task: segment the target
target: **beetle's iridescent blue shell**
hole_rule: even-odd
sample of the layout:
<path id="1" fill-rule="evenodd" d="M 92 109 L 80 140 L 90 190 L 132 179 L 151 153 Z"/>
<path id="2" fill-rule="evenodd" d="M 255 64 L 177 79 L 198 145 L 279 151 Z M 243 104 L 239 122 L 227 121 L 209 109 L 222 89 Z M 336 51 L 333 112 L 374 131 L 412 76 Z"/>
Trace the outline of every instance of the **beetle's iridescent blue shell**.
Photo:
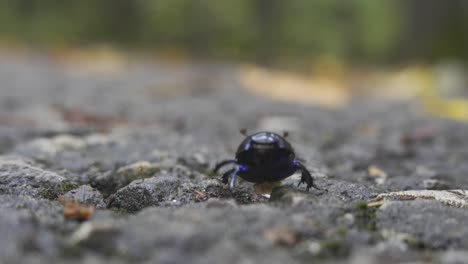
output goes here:
<path id="1" fill-rule="evenodd" d="M 289 151 L 293 152 L 292 146 L 284 138 L 277 134 L 270 132 L 259 132 L 245 138 L 243 142 L 239 146 L 237 150 L 237 154 L 244 151 L 248 151 L 252 149 L 285 149 Z"/>

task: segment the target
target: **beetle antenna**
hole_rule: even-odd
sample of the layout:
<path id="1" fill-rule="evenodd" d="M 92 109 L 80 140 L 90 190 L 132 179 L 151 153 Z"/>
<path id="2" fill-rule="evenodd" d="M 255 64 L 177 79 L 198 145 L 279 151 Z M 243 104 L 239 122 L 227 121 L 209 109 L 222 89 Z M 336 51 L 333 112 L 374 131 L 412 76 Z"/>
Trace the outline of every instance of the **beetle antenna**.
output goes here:
<path id="1" fill-rule="evenodd" d="M 283 131 L 283 137 L 286 138 L 289 136 L 289 132 L 287 131 Z"/>
<path id="2" fill-rule="evenodd" d="M 247 136 L 247 129 L 245 128 L 241 128 L 239 131 L 242 135 Z"/>

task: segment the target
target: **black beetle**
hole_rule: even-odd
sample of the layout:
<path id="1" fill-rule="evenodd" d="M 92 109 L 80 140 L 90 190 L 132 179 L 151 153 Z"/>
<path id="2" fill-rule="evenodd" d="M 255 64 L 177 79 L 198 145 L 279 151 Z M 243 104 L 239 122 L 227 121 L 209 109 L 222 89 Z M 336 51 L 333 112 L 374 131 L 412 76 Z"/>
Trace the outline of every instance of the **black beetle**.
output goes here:
<path id="1" fill-rule="evenodd" d="M 235 159 L 229 160 L 225 160 L 217 164 L 214 169 L 215 174 L 221 167 L 230 164 L 237 165 L 225 172 L 222 177 L 222 182 L 229 185 L 230 190 L 233 192 L 236 178 L 238 176 L 247 181 L 255 183 L 274 182 L 282 180 L 292 175 L 297 171 L 300 170 L 302 174 L 301 179 L 297 186 L 305 182 L 307 191 L 312 187 L 322 190 L 316 186 L 310 173 L 302 163 L 296 159 L 296 156 L 290 143 L 286 141 L 284 137 L 271 132 L 259 132 L 249 136 L 248 137 L 242 129 L 241 131 L 246 137 L 237 149 Z"/>

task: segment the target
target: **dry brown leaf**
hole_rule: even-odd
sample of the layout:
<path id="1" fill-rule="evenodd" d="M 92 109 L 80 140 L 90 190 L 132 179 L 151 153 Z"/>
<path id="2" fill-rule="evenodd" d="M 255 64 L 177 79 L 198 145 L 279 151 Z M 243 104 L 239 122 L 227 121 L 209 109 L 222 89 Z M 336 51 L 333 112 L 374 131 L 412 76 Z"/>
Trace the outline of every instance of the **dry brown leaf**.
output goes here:
<path id="1" fill-rule="evenodd" d="M 383 184 L 387 178 L 388 177 L 387 173 L 377 167 L 373 165 L 371 165 L 370 167 L 369 165 L 368 172 L 369 174 L 374 180 L 377 184 Z"/>
<path id="2" fill-rule="evenodd" d="M 270 97 L 278 100 L 317 104 L 325 107 L 334 108 L 338 108 L 347 104 L 350 98 L 350 92 L 341 80 L 336 80 L 332 78 L 313 78 L 285 72 L 270 70 L 254 66 L 246 66 L 241 69 L 240 74 L 240 79 L 243 85 L 251 92 L 257 95 Z"/>
<path id="3" fill-rule="evenodd" d="M 199 191 L 195 190 L 194 193 L 195 193 L 197 197 L 196 196 L 196 200 L 201 201 L 206 201 L 208 198 L 207 194 L 201 191 Z"/>
<path id="4" fill-rule="evenodd" d="M 106 131 L 113 127 L 121 125 L 126 125 L 130 124 L 130 121 L 124 118 L 109 116 L 105 116 L 96 114 L 88 113 L 76 108 L 69 108 L 58 104 L 56 104 L 51 107 L 60 114 L 62 115 L 63 120 L 73 125 L 87 127 L 91 126 L 101 131 Z M 132 125 L 140 125 L 136 122 L 133 122 Z"/>
<path id="5" fill-rule="evenodd" d="M 59 202 L 63 203 L 64 209 L 64 215 L 65 219 L 69 220 L 73 220 L 84 221 L 89 219 L 94 214 L 95 208 L 94 206 L 90 205 L 86 205 L 79 202 L 70 198 L 66 198 L 62 196 L 59 197 Z"/>

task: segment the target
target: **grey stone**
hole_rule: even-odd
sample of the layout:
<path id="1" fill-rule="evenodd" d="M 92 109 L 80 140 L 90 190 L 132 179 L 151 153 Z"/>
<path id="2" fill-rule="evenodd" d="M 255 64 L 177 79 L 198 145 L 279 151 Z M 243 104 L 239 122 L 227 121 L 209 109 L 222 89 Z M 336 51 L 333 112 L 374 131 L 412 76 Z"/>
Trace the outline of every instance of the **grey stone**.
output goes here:
<path id="1" fill-rule="evenodd" d="M 465 238 L 468 234 L 468 230 L 460 227 L 468 225 L 468 210 L 444 205 L 436 201 L 416 200 L 415 201 L 399 202 L 401 201 L 388 203 L 381 207 L 377 212 L 377 226 L 381 229 L 388 229 L 396 232 L 405 233 L 415 237 L 416 241 L 413 241 L 414 246 L 420 246 L 434 249 L 457 248 L 464 248 L 468 246 L 468 242 Z"/>
<path id="2" fill-rule="evenodd" d="M 266 263 L 277 260 L 288 260 L 297 262 L 287 257 L 288 252 L 280 248 L 268 254 L 261 254 L 269 251 L 275 247 L 272 243 L 267 240 L 263 235 L 264 230 L 280 223 L 287 225 L 286 218 L 281 217 L 282 213 L 267 206 L 258 205 L 253 207 L 236 209 L 230 208 L 213 208 L 203 212 L 197 209 L 172 211 L 168 209 L 160 209 L 154 208 L 146 209 L 131 218 L 127 227 L 118 239 L 122 251 L 138 259 L 150 259 L 157 262 L 168 263 L 179 263 L 189 259 L 195 263 L 215 263 L 222 260 L 222 256 L 229 251 L 233 256 L 226 262 L 234 263 L 243 259 L 250 259 L 258 263 Z M 249 225 L 246 225 L 245 215 L 249 215 Z M 156 252 L 151 251 L 155 247 L 160 249 Z"/>
<path id="3" fill-rule="evenodd" d="M 92 184 L 103 192 L 107 196 L 115 192 L 119 189 L 129 184 L 133 181 L 139 179 L 143 179 L 152 177 L 155 173 L 162 170 L 162 166 L 161 168 L 160 165 L 152 164 L 147 161 L 140 161 L 118 168 L 115 172 L 114 170 L 103 173 L 92 180 Z"/>
<path id="4" fill-rule="evenodd" d="M 468 251 L 460 250 L 448 250 L 448 251 L 442 254 L 440 258 L 440 262 L 444 264 L 464 264 L 468 263 Z"/>
<path id="5" fill-rule="evenodd" d="M 158 175 L 149 179 L 136 180 L 116 192 L 111 199 L 110 206 L 112 207 L 130 212 L 134 212 L 148 206 L 158 205 L 164 202 L 170 202 L 175 198 L 173 193 L 175 193 L 181 182 L 178 178 L 170 175 Z"/>
<path id="6" fill-rule="evenodd" d="M 118 254 L 118 249 L 116 245 L 115 240 L 121 231 L 118 225 L 113 223 L 112 221 L 89 221 L 81 224 L 68 238 L 65 245 L 64 250 L 66 251 L 70 251 L 74 249 L 88 249 L 92 251 L 97 251 L 103 254 L 110 255 L 114 254 Z"/>
<path id="7" fill-rule="evenodd" d="M 0 256 L 2 259 L 8 259 L 21 256 L 23 253 L 23 248 L 26 243 L 32 238 L 33 230 L 33 226 L 31 222 L 22 220 L 21 214 L 14 214 L 2 212 L 0 215 L 0 231 L 3 238 L 1 243 L 0 252 Z"/>
<path id="8" fill-rule="evenodd" d="M 99 209 L 107 208 L 106 207 L 106 203 L 105 205 L 104 199 L 101 193 L 97 190 L 88 185 L 83 185 L 62 195 L 66 198 L 68 198 L 83 204 L 92 205 Z"/>
<path id="9" fill-rule="evenodd" d="M 35 197 L 19 195 L 0 195 L 0 208 L 6 215 L 9 212 L 22 215 L 24 218 L 31 219 L 35 222 L 47 226 L 60 225 L 64 223 L 62 205 L 55 201 L 51 201 L 44 199 L 39 199 Z"/>
<path id="10" fill-rule="evenodd" d="M 206 208 L 232 208 L 237 207 L 237 204 L 235 202 L 235 200 L 229 199 L 225 199 L 211 198 L 207 200 L 205 204 Z"/>
<path id="11" fill-rule="evenodd" d="M 424 184 L 425 189 L 432 190 L 445 190 L 450 189 L 450 183 L 447 182 L 447 181 L 436 179 L 427 179 L 423 181 L 423 186 Z"/>
<path id="12" fill-rule="evenodd" d="M 181 66 L 135 62 L 130 62 L 115 73 L 92 73 L 89 68 L 63 67 L 41 55 L 17 60 L 10 56 L 0 62 L 0 111 L 0 153 L 8 156 L 0 156 L 0 262 L 13 263 L 227 263 L 423 263 L 428 262 L 463 263 L 468 248 L 467 237 L 466 209 L 452 207 L 431 198 L 409 200 L 387 199 L 380 208 L 368 207 L 366 203 L 381 195 L 394 192 L 402 194 L 427 194 L 427 189 L 468 190 L 468 127 L 465 123 L 439 119 L 421 113 L 419 101 L 395 102 L 357 99 L 341 109 L 328 110 L 317 106 L 279 102 L 245 93 L 236 66 L 194 64 Z M 270 201 L 254 193 L 253 184 L 238 179 L 234 194 L 214 177 L 221 177 L 210 172 L 216 162 L 234 156 L 237 147 L 244 137 L 237 132 L 243 126 L 253 133 L 257 129 L 290 130 L 289 139 L 299 157 L 305 160 L 318 186 L 329 191 L 306 190 L 304 185 L 297 187 L 299 174 L 289 177 L 271 194 Z M 63 206 L 53 199 L 65 193 L 69 197 L 101 207 L 105 198 L 112 207 L 96 211 L 88 221 L 81 223 L 63 218 Z M 369 177 L 368 170 L 372 165 L 386 174 L 385 181 Z M 142 161 L 150 171 L 141 174 Z M 272 230 L 282 231 L 271 237 Z M 292 237 L 291 243 L 280 243 Z M 70 118 L 70 112 L 79 117 Z"/>
<path id="13" fill-rule="evenodd" d="M 38 251 L 47 256 L 52 256 L 58 253 L 60 249 L 60 241 L 54 232 L 66 232 L 69 228 L 63 218 L 63 212 L 62 207 L 58 202 L 54 202 L 29 196 L 5 195 L 0 195 L 0 231 L 3 239 L 0 240 L 0 257 L 2 261 L 6 261 L 11 258 L 16 259 L 20 258 L 25 255 Z"/>
<path id="14" fill-rule="evenodd" d="M 76 186 L 73 183 L 64 177 L 50 171 L 44 170 L 32 163 L 18 157 L 0 157 L 0 193 L 5 194 L 30 195 L 30 196 L 54 199 L 59 195 L 63 194 Z"/>

